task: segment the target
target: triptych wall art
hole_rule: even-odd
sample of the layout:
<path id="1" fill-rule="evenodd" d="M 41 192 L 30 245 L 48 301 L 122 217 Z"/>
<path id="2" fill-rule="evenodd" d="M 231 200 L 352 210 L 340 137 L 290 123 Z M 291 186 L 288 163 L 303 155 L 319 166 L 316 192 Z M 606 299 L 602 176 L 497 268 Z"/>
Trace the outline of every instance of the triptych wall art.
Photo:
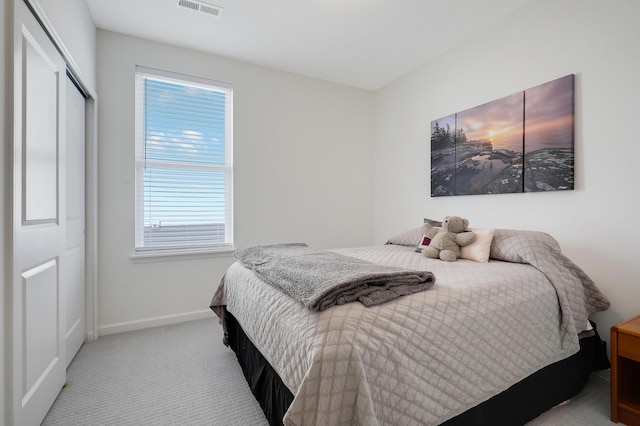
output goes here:
<path id="1" fill-rule="evenodd" d="M 431 197 L 441 196 L 570 190 L 574 189 L 574 84 L 575 76 L 571 74 L 526 90 L 431 122 Z"/>

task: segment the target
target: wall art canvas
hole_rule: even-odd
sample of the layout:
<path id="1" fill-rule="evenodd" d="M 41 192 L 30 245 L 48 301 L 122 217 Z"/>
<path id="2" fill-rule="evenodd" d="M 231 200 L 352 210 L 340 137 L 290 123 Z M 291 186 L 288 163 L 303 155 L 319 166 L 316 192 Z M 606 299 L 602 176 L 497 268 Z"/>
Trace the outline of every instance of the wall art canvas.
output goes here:
<path id="1" fill-rule="evenodd" d="M 541 85 L 431 122 L 431 196 L 513 193 L 573 189 L 574 163 L 573 130 L 574 124 L 574 74 Z"/>
<path id="2" fill-rule="evenodd" d="M 529 192 L 562 190 L 574 190 L 574 74 L 525 90 L 524 156 L 525 172 L 524 191 Z"/>

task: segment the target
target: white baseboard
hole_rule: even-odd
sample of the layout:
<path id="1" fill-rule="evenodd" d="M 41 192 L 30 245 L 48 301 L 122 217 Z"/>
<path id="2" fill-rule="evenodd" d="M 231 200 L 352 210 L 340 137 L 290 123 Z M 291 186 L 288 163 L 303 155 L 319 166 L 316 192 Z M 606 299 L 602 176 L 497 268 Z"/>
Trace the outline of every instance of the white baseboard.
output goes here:
<path id="1" fill-rule="evenodd" d="M 136 330 L 179 323 L 194 320 L 210 318 L 214 317 L 216 315 L 209 309 L 197 311 L 151 318 L 102 326 L 98 326 L 98 336 L 101 336 Z"/>

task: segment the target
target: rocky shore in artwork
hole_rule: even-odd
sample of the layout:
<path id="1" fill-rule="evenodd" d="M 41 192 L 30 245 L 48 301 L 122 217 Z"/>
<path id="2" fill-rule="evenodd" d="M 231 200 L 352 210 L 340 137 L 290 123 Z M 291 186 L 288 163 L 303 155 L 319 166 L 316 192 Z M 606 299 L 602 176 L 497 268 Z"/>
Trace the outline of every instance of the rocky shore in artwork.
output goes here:
<path id="1" fill-rule="evenodd" d="M 524 189 L 526 192 L 565 190 L 574 190 L 574 150 L 570 148 L 548 148 L 542 149 L 525 154 L 525 172 Z"/>
<path id="2" fill-rule="evenodd" d="M 502 149 L 494 150 L 486 144 L 466 143 L 432 152 L 431 183 L 432 196 L 512 193 L 573 189 L 573 181 L 574 153 L 572 149 L 560 148 L 551 148 L 541 149 L 524 155 L 520 152 Z"/>

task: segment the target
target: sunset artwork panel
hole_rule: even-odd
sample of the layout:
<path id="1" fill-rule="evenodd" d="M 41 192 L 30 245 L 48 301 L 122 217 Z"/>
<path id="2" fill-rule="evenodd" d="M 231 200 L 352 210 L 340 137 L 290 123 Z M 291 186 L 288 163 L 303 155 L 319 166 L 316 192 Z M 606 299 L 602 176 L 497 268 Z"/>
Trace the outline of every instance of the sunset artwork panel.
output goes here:
<path id="1" fill-rule="evenodd" d="M 440 196 L 528 192 L 573 189 L 574 163 L 573 133 L 574 119 L 574 75 L 569 75 L 541 85 L 431 122 L 431 196 Z"/>
<path id="2" fill-rule="evenodd" d="M 525 172 L 524 191 L 529 192 L 562 190 L 574 190 L 574 75 L 568 75 L 525 91 L 525 116 L 524 139 L 525 152 L 524 156 Z"/>

